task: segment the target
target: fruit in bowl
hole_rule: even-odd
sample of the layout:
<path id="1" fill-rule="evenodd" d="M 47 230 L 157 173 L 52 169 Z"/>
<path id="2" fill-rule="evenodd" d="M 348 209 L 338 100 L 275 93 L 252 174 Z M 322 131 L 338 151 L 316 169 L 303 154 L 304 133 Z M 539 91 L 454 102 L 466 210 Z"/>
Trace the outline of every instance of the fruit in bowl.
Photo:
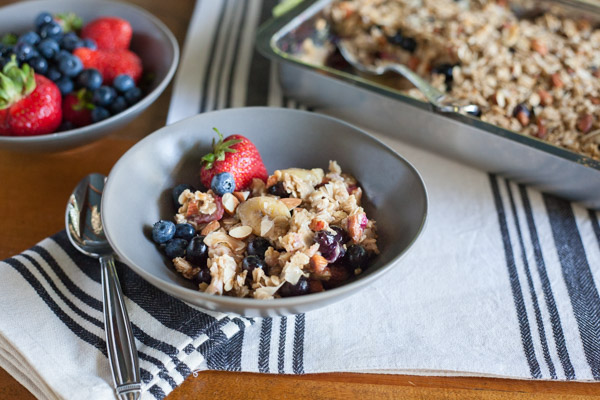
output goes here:
<path id="1" fill-rule="evenodd" d="M 369 219 L 362 205 L 363 191 L 354 177 L 342 171 L 336 161 L 329 161 L 329 170 L 326 174 L 321 168 L 289 168 L 275 171 L 269 176 L 257 147 L 248 139 L 240 135 L 224 136 L 215 128 L 219 140 L 213 142 L 213 151 L 203 156 L 199 175 L 202 187 L 198 190 L 188 183 L 176 185 L 172 191 L 175 214 L 173 218 L 159 220 L 152 227 L 152 239 L 172 263 L 175 270 L 184 277 L 192 281 L 199 291 L 209 294 L 253 298 L 262 300 L 305 295 L 329 290 L 345 284 L 368 268 L 372 259 L 379 253 L 375 219 Z"/>
<path id="2" fill-rule="evenodd" d="M 7 33 L 3 35 L 0 44 L 0 64 L 2 71 L 0 78 L 0 115 L 6 115 L 1 119 L 0 134 L 8 136 L 24 136 L 41 135 L 86 126 L 120 113 L 138 102 L 142 98 L 143 68 L 141 58 L 130 49 L 133 30 L 128 20 L 116 17 L 100 17 L 86 23 L 73 13 L 52 14 L 41 11 L 32 22 L 32 29 L 21 34 Z"/>

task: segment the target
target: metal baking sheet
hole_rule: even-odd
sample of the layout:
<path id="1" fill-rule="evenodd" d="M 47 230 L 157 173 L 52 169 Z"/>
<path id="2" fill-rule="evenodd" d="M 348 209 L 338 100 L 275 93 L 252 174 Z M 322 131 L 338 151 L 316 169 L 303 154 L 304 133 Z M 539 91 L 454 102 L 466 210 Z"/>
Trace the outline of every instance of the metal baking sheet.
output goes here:
<path id="1" fill-rule="evenodd" d="M 315 32 L 314 23 L 330 0 L 305 0 L 301 5 L 280 17 L 273 19 L 260 27 L 257 38 L 257 46 L 260 52 L 273 60 L 277 61 L 281 86 L 286 94 L 310 106 L 316 107 L 328 114 L 391 136 L 487 171 L 505 176 L 516 181 L 581 204 L 591 209 L 600 209 L 600 162 L 591 158 L 562 148 L 541 140 L 510 131 L 469 116 L 441 114 L 436 112 L 426 103 L 403 94 L 391 88 L 364 78 L 349 70 L 309 64 L 300 60 L 294 54 L 304 39 L 310 37 L 317 42 L 324 40 L 322 33 Z M 560 7 L 571 13 L 575 12 L 600 17 L 600 7 L 586 3 L 576 4 L 572 1 L 563 0 L 538 3 L 545 6 Z"/>

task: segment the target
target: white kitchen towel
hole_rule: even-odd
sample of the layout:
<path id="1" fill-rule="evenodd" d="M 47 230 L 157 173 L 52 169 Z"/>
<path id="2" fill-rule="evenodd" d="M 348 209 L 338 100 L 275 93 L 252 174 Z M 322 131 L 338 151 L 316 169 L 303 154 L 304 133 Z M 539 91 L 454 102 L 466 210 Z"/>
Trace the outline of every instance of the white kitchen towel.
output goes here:
<path id="1" fill-rule="evenodd" d="M 282 318 L 248 319 L 201 311 L 154 288 L 123 265 L 117 264 L 139 352 L 145 399 L 163 398 L 195 370 L 209 369 L 271 373 L 308 373 L 338 371 L 592 381 L 600 379 L 600 300 L 597 283 L 600 278 L 600 227 L 597 213 L 404 144 L 395 139 L 377 135 L 415 165 L 427 185 L 430 198 L 429 220 L 425 231 L 409 253 L 381 280 L 346 300 L 317 311 Z M 114 397 L 103 332 L 99 267 L 96 261 L 75 251 L 62 231 L 25 252 L 0 263 L 0 365 L 40 399 L 102 399 Z M 169 122 L 201 112 L 226 107 L 252 105 L 303 107 L 282 95 L 273 66 L 255 51 L 253 40 L 257 25 L 269 17 L 274 1 L 203 0 L 197 3 L 174 87 Z"/>
<path id="2" fill-rule="evenodd" d="M 207 360 L 206 368 L 278 373 L 297 373 L 335 371 L 390 372 L 445 375 L 473 375 L 547 379 L 582 380 L 600 379 L 600 299 L 596 283 L 600 277 L 600 229 L 596 213 L 406 145 L 393 138 L 377 135 L 415 165 L 422 174 L 429 191 L 431 204 L 427 229 L 411 251 L 386 278 L 345 301 L 322 310 L 292 317 L 259 320 L 239 335 L 243 337 L 242 356 L 236 365 L 224 365 Z M 180 70 L 175 82 L 168 122 L 219 108 L 249 105 L 264 105 L 305 108 L 285 96 L 278 85 L 276 67 L 257 52 L 253 42 L 257 26 L 269 17 L 276 1 L 250 1 L 221 0 L 198 2 L 183 52 Z"/>

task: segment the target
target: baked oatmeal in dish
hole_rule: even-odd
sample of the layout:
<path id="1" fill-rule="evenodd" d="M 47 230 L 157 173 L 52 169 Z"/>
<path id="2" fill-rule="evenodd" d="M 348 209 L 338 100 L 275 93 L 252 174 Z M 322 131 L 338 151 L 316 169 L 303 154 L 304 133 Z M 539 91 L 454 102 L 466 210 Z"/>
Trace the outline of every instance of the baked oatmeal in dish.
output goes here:
<path id="1" fill-rule="evenodd" d="M 343 172 L 336 161 L 330 161 L 327 172 L 320 168 L 308 169 L 293 168 L 277 170 L 265 179 L 253 177 L 247 186 L 237 190 L 236 183 L 243 179 L 241 173 L 229 182 L 231 172 L 222 172 L 212 176 L 210 189 L 197 190 L 185 183 L 172 189 L 177 211 L 172 220 L 162 220 L 153 225 L 152 238 L 171 260 L 176 271 L 197 284 L 200 291 L 211 294 L 264 299 L 301 295 L 323 291 L 343 284 L 366 269 L 374 256 L 378 254 L 376 224 L 373 219 L 369 219 L 361 204 L 363 192 L 355 178 Z M 223 137 L 215 147 L 217 155 L 220 146 L 241 146 L 232 139 Z"/>
<path id="2" fill-rule="evenodd" d="M 482 111 L 480 117 L 483 121 L 555 144 L 598 160 L 600 155 L 600 31 L 587 20 L 561 16 L 551 10 L 526 18 L 520 18 L 511 8 L 507 1 L 492 0 L 335 0 L 324 10 L 324 19 L 317 21 L 316 29 L 330 29 L 337 39 L 344 39 L 364 64 L 396 62 L 405 64 L 455 99 L 477 104 Z M 301 56 L 305 61 L 326 63 L 323 48 L 329 53 L 336 51 L 332 42 L 319 47 L 308 38 L 302 45 Z M 403 91 L 410 96 L 425 100 L 417 89 L 404 86 Z"/>

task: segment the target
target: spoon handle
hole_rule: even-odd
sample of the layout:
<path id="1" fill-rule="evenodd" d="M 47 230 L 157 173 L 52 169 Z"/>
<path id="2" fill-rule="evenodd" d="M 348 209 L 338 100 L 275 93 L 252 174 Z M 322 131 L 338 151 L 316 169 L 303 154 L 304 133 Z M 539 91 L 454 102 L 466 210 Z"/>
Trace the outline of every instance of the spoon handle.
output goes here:
<path id="1" fill-rule="evenodd" d="M 100 257 L 102 281 L 105 330 L 109 362 L 110 362 L 117 394 L 120 400 L 135 400 L 141 397 L 141 384 L 138 357 L 130 322 L 124 303 L 121 289 L 112 255 Z"/>
<path id="2" fill-rule="evenodd" d="M 445 95 L 440 91 L 434 87 L 420 76 L 414 72 L 406 66 L 402 64 L 391 64 L 387 67 L 403 76 L 413 84 L 427 99 L 431 104 L 438 108 L 442 106 L 441 102 Z"/>

